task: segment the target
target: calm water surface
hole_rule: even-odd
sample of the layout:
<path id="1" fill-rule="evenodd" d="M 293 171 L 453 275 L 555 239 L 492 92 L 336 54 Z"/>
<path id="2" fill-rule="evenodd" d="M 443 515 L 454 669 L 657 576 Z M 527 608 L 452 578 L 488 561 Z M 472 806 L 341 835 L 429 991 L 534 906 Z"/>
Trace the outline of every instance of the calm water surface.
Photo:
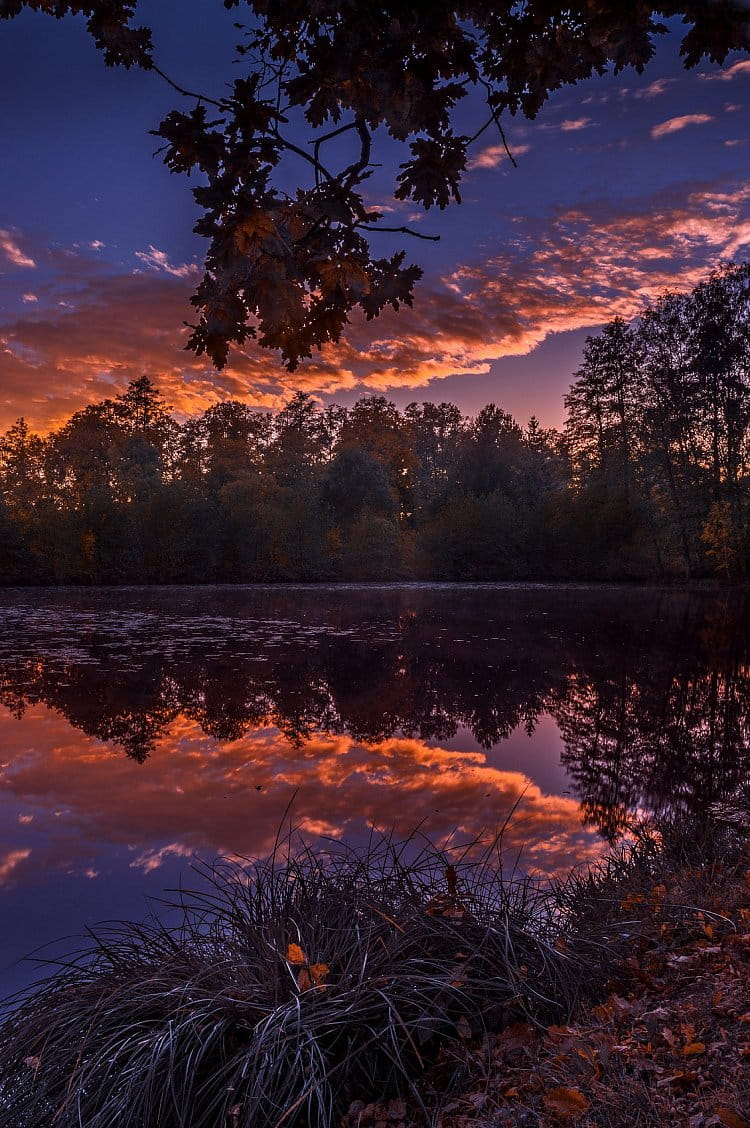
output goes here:
<path id="1" fill-rule="evenodd" d="M 548 873 L 595 858 L 632 812 L 680 805 L 699 810 L 747 777 L 750 766 L 750 606 L 747 595 L 664 591 L 621 587 L 478 586 L 439 586 L 5 590 L 0 599 L 0 995 L 26 981 L 33 972 L 17 960 L 38 946 L 105 918 L 144 916 L 144 897 L 190 879 L 191 856 L 250 855 L 268 851 L 287 807 L 309 836 L 326 835 L 357 842 L 373 823 L 405 833 L 421 822 L 437 838 L 491 831 L 518 805 L 506 837 L 506 857 L 522 851 L 523 865 Z"/>

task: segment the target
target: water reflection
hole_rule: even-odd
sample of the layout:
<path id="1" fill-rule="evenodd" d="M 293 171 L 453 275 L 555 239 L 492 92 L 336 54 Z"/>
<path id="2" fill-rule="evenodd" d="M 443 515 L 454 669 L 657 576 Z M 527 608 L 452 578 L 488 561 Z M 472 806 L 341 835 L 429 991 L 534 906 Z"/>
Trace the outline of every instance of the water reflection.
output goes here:
<path id="1" fill-rule="evenodd" d="M 267 849 L 293 794 L 297 817 L 310 833 L 356 837 L 369 821 L 407 831 L 422 820 L 438 836 L 491 829 L 518 803 L 506 844 L 511 853 L 525 845 L 525 863 L 548 872 L 596 855 L 635 809 L 660 810 L 679 803 L 698 811 L 747 776 L 750 765 L 750 637 L 747 596 L 608 589 L 488 587 L 193 589 L 0 593 L 0 883 L 7 893 L 66 878 L 90 881 L 106 874 L 115 889 L 177 864 L 193 852 L 251 854 Z"/>

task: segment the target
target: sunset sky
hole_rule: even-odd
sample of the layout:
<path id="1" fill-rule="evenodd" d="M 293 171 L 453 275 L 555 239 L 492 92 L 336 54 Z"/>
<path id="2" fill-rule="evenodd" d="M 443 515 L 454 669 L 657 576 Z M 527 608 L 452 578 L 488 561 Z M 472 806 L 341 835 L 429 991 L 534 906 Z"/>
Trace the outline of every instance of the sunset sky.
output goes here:
<path id="1" fill-rule="evenodd" d="M 186 179 L 170 175 L 153 152 L 158 142 L 147 134 L 181 100 L 153 73 L 107 69 L 78 20 L 59 21 L 28 12 L 0 25 L 0 153 L 0 428 L 22 415 L 43 431 L 91 401 L 122 391 L 129 380 L 147 373 L 181 415 L 197 412 L 219 398 L 231 397 L 276 408 L 298 387 L 319 394 L 327 402 L 352 403 L 361 393 L 384 392 L 402 406 L 413 400 L 453 400 L 469 413 L 494 400 L 525 422 L 533 412 L 548 426 L 562 423 L 562 401 L 587 334 L 616 313 L 629 317 L 665 287 L 689 287 L 718 261 L 750 256 L 750 184 L 748 180 L 750 59 L 736 56 L 721 71 L 710 65 L 685 73 L 677 57 L 679 30 L 664 39 L 648 71 L 598 79 L 557 94 L 536 122 L 510 121 L 507 133 L 520 167 L 512 169 L 497 139 L 486 132 L 476 144 L 464 186 L 464 205 L 423 215 L 391 198 L 395 166 L 402 157 L 385 139 L 382 167 L 369 183 L 369 202 L 394 208 L 393 219 L 441 236 L 440 243 L 408 242 L 409 257 L 426 267 L 414 310 L 352 325 L 346 342 L 288 375 L 274 354 L 251 346 L 220 374 L 182 350 L 204 243 L 190 232 L 197 212 Z M 153 26 L 157 63 L 180 83 L 216 96 L 240 70 L 232 61 L 237 31 L 217 0 L 141 0 L 142 21 Z M 383 254 L 399 247 L 401 237 L 379 235 Z M 466 126 L 481 119 L 480 107 L 465 105 Z"/>

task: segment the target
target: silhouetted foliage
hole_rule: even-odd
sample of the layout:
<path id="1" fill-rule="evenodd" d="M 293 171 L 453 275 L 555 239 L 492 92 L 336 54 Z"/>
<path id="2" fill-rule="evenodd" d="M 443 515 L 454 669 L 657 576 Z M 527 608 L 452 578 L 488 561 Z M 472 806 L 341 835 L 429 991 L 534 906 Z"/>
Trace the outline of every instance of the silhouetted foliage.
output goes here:
<path id="1" fill-rule="evenodd" d="M 0 17 L 14 17 L 26 7 L 58 16 L 82 14 L 107 63 L 156 70 L 189 105 L 169 112 L 154 133 L 164 141 L 164 161 L 173 172 L 199 175 L 193 194 L 203 213 L 194 230 L 210 240 L 205 275 L 192 300 L 201 315 L 186 346 L 224 366 L 231 346 L 256 336 L 261 346 L 278 350 L 289 368 L 342 333 L 354 308 L 371 320 L 388 306 L 411 305 L 421 268 L 406 264 L 403 249 L 383 258 L 372 252 L 368 236 L 381 231 L 418 235 L 406 227 L 384 224 L 384 213 L 366 203 L 362 188 L 377 164 L 375 149 L 386 137 L 402 149 L 393 196 L 427 209 L 458 202 L 469 146 L 491 128 L 504 141 L 503 114 L 535 118 L 553 91 L 591 76 L 632 67 L 640 73 L 654 54 L 656 37 L 667 30 L 664 18 L 681 17 L 687 28 L 679 50 L 687 68 L 706 58 L 721 65 L 731 50 L 750 50 L 750 21 L 745 0 L 660 0 L 656 3 L 615 0 L 466 0 L 461 5 L 390 0 L 386 3 L 292 0 L 224 0 L 224 9 L 248 8 L 249 26 L 237 25 L 242 38 L 228 93 L 214 98 L 183 89 L 158 68 L 149 29 L 132 26 L 138 0 L 0 0 Z M 474 132 L 466 133 L 456 111 L 470 94 L 483 105 Z"/>

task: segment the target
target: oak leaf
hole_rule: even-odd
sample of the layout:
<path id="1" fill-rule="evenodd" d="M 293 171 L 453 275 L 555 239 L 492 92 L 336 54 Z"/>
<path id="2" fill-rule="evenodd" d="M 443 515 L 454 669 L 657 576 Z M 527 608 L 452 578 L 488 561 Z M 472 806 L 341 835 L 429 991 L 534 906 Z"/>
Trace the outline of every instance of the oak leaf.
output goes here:
<path id="1" fill-rule="evenodd" d="M 295 943 L 290 943 L 287 949 L 286 958 L 289 963 L 293 965 L 302 965 L 307 963 L 307 957 L 299 945 Z"/>
<path id="2" fill-rule="evenodd" d="M 240 254 L 248 255 L 257 254 L 260 249 L 260 244 L 266 239 L 272 237 L 276 234 L 275 224 L 271 216 L 262 209 L 256 209 L 240 221 L 234 229 L 234 239 L 235 245 Z"/>
<path id="3" fill-rule="evenodd" d="M 323 987 L 326 986 L 325 981 L 329 972 L 329 965 L 322 963 L 311 964 L 309 971 L 314 984 L 319 987 Z"/>
<path id="4" fill-rule="evenodd" d="M 579 1089 L 559 1086 L 548 1091 L 544 1098 L 544 1102 L 549 1111 L 554 1112 L 561 1116 L 566 1117 L 576 1118 L 583 1114 L 589 1107 L 589 1101 Z"/>

